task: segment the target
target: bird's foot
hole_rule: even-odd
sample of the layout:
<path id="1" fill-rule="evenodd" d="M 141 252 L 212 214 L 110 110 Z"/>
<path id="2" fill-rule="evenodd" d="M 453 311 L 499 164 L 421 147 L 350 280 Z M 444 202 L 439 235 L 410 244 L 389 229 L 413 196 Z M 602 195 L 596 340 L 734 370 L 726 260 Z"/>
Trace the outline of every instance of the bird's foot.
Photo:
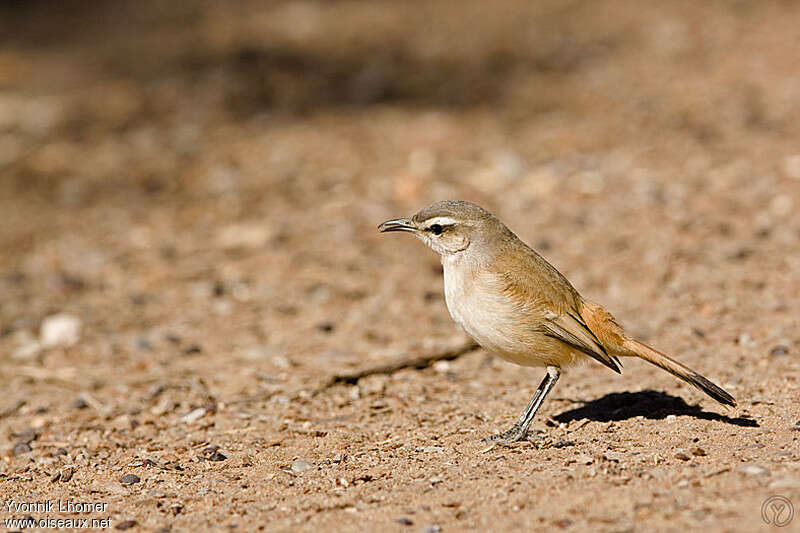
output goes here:
<path id="1" fill-rule="evenodd" d="M 486 442 L 502 444 L 508 444 L 520 441 L 525 439 L 527 430 L 516 424 L 508 430 L 483 439 Z"/>

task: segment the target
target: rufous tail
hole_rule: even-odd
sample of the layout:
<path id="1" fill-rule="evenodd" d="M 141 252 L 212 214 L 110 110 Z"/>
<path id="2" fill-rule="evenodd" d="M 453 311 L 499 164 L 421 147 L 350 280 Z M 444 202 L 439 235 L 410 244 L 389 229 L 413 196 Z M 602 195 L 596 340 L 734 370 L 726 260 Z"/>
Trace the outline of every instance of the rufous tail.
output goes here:
<path id="1" fill-rule="evenodd" d="M 632 339 L 626 338 L 621 345 L 628 352 L 623 355 L 633 355 L 651 363 L 661 368 L 701 390 L 723 405 L 736 406 L 736 401 L 734 397 L 717 385 L 698 373 L 664 354 L 644 344 Z"/>

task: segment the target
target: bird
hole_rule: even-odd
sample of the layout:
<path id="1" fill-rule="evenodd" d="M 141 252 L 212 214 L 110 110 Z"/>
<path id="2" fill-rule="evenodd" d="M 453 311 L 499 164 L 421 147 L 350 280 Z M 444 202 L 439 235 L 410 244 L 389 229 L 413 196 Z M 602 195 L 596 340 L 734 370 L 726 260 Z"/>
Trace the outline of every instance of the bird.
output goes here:
<path id="1" fill-rule="evenodd" d="M 527 367 L 544 367 L 546 373 L 526 408 L 512 428 L 483 440 L 499 443 L 512 443 L 526 438 L 528 429 L 542 403 L 565 369 L 592 360 L 620 374 L 622 370 L 620 358 L 635 357 L 653 364 L 696 387 L 721 404 L 736 407 L 736 401 L 732 395 L 702 375 L 663 353 L 629 336 L 613 316 L 597 303 L 584 299 L 562 274 L 538 253 L 527 245 L 496 217 L 478 205 L 466 201 L 449 200 L 432 203 L 411 217 L 388 220 L 377 226 L 380 232 L 410 232 L 440 255 L 443 270 L 445 302 L 452 319 L 483 348 L 505 360 Z"/>

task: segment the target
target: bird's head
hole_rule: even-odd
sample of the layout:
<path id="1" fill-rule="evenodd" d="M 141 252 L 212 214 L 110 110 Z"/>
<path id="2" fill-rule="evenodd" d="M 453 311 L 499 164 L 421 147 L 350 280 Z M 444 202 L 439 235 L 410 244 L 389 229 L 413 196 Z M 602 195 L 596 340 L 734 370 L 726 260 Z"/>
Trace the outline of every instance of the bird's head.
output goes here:
<path id="1" fill-rule="evenodd" d="M 508 231 L 495 217 L 481 207 L 466 201 L 440 201 L 424 208 L 409 219 L 403 218 L 386 221 L 379 226 L 380 232 L 403 231 L 412 233 L 443 257 L 463 252 L 479 243 L 489 243 L 498 232 L 503 234 Z"/>

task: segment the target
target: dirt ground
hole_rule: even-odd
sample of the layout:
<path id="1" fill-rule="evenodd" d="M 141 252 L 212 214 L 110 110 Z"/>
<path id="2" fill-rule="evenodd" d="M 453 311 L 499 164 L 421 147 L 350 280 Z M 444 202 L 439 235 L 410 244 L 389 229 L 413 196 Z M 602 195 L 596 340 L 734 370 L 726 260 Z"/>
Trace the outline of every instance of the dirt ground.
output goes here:
<path id="1" fill-rule="evenodd" d="M 687 531 L 798 531 L 786 501 L 800 507 L 800 216 L 800 4 L 793 2 L 441 1 L 151 2 L 0 2 L 0 518 L 109 519 L 110 527 L 135 531 Z M 376 224 L 450 197 L 485 205 L 559 268 L 587 298 L 603 303 L 633 333 L 723 385 L 740 403 L 729 410 L 645 362 L 626 361 L 622 377 L 595 363 L 567 372 L 539 413 L 529 441 L 490 449 L 481 439 L 512 424 L 540 382 L 543 370 L 518 368 L 479 349 L 430 365 L 335 382 L 331 379 L 418 357 L 452 354 L 470 342 L 446 313 L 438 257 L 408 235 L 379 235 Z M 11 507 L 11 501 L 98 503 L 91 513 Z"/>

